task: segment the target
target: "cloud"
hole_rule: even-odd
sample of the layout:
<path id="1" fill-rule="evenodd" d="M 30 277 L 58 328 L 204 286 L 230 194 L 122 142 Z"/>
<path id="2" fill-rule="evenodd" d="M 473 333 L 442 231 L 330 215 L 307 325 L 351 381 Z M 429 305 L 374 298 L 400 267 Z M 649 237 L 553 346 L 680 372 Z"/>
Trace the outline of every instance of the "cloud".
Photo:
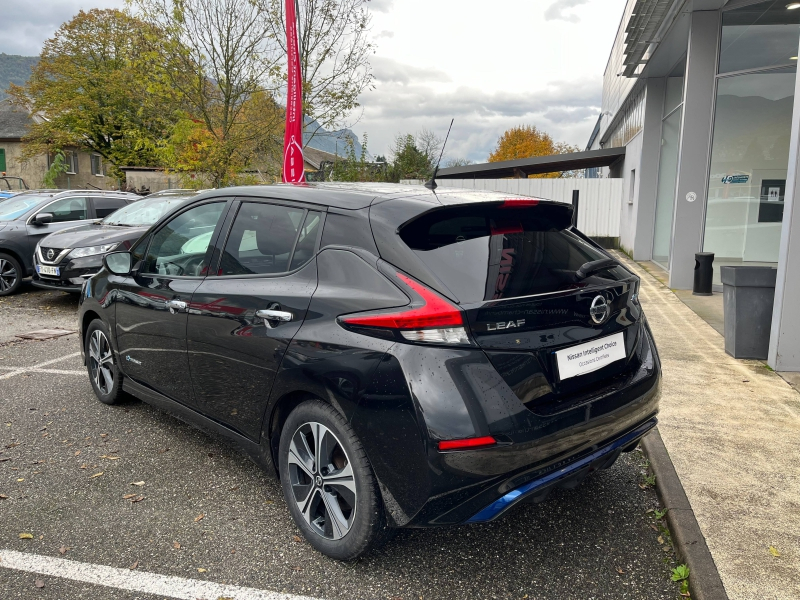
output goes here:
<path id="1" fill-rule="evenodd" d="M 367 7 L 371 10 L 375 12 L 387 13 L 391 11 L 393 7 L 394 0 L 367 0 Z"/>
<path id="2" fill-rule="evenodd" d="M 443 82 L 447 82 L 451 81 L 449 76 L 441 70 L 430 68 L 423 68 L 405 64 L 389 58 L 379 56 L 375 56 L 370 61 L 372 66 L 373 74 L 378 82 L 389 83 L 395 83 L 403 85 L 408 85 L 411 81 L 418 82 L 430 81 Z"/>
<path id="3" fill-rule="evenodd" d="M 44 41 L 52 36 L 62 23 L 69 20 L 78 13 L 81 8 L 89 9 L 85 0 L 38 0 L 34 2 L 3 2 L 0 20 L 0 52 L 29 56 L 39 56 Z M 98 8 L 124 8 L 125 0 L 93 0 L 92 5 Z"/>
<path id="4" fill-rule="evenodd" d="M 577 23 L 580 22 L 580 18 L 575 13 L 566 13 L 567 10 L 587 3 L 589 0 L 558 0 L 547 8 L 544 14 L 544 18 L 548 21 L 553 20 L 561 20 L 573 23 Z"/>
<path id="5" fill-rule="evenodd" d="M 501 92 L 491 93 L 475 88 L 462 86 L 443 92 L 412 77 L 413 83 L 394 81 L 383 82 L 360 99 L 363 110 L 362 118 L 353 128 L 359 135 L 365 130 L 369 135 L 372 154 L 386 154 L 396 134 L 415 133 L 424 127 L 443 135 L 452 116 L 455 120 L 446 155 L 451 158 L 466 158 L 483 163 L 501 135 L 509 127 L 522 124 L 535 124 L 558 140 L 584 147 L 600 111 L 602 82 L 600 77 L 573 81 L 554 81 L 538 92 L 513 93 Z"/>

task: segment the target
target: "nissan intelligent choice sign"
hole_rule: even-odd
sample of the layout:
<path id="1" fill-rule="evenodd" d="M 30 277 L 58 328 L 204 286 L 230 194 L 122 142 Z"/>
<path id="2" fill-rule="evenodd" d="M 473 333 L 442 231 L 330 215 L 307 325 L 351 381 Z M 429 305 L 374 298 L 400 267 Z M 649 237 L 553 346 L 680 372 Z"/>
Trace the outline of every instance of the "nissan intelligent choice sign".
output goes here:
<path id="1" fill-rule="evenodd" d="M 588 373 L 604 367 L 618 360 L 624 359 L 626 355 L 625 350 L 624 336 L 622 332 L 613 335 L 555 352 L 561 380 Z"/>

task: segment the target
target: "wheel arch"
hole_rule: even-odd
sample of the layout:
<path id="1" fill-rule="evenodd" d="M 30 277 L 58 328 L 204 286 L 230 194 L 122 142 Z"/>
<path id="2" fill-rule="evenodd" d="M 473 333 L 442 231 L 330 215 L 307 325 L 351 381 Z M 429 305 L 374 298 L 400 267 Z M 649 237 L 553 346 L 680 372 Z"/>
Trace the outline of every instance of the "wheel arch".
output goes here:
<path id="1" fill-rule="evenodd" d="M 280 478 L 278 463 L 278 452 L 281 434 L 283 427 L 291 412 L 299 405 L 308 400 L 317 400 L 330 405 L 331 403 L 318 395 L 306 390 L 294 390 L 284 394 L 272 405 L 269 417 L 267 421 L 264 433 L 269 451 L 269 457 L 272 463 L 276 476 Z"/>

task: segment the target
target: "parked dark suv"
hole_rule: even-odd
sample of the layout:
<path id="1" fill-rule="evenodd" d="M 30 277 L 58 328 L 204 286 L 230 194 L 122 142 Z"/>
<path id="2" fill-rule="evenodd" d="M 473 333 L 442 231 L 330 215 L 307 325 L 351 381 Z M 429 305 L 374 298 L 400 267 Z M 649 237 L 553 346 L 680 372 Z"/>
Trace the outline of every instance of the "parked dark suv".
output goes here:
<path id="1" fill-rule="evenodd" d="M 35 190 L 20 193 L 0 202 L 0 296 L 14 293 L 26 276 L 33 274 L 33 256 L 36 245 L 43 237 L 57 231 L 91 220 L 104 217 L 128 203 L 141 199 L 138 195 L 121 192 L 105 192 L 93 190 Z"/>
<path id="2" fill-rule="evenodd" d="M 167 190 L 149 195 L 134 203 L 128 204 L 110 214 L 103 219 L 68 228 L 46 236 L 35 246 L 33 284 L 37 287 L 79 293 L 85 277 L 95 274 L 102 266 L 102 256 L 114 250 L 127 250 L 164 214 L 199 192 L 190 190 Z"/>
<path id="3" fill-rule="evenodd" d="M 571 205 L 462 190 L 432 191 L 395 185 L 315 184 L 225 189 L 200 195 L 163 218 L 129 251 L 107 254 L 104 269 L 85 283 L 78 319 L 91 383 L 99 400 L 112 405 L 124 391 L 234 440 L 258 462 L 279 475 L 289 510 L 308 541 L 328 556 L 346 560 L 357 557 L 397 527 L 423 527 L 491 521 L 520 501 L 542 501 L 553 488 L 574 486 L 593 470 L 607 468 L 657 423 L 660 361 L 638 299 L 639 279 L 571 226 Z"/>

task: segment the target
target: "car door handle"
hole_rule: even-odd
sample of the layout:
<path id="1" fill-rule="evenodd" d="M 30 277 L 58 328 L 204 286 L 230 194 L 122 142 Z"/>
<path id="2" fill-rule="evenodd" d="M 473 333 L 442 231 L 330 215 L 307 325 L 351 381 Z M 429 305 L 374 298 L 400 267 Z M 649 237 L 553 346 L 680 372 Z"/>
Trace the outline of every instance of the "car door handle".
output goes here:
<path id="1" fill-rule="evenodd" d="M 279 310 L 266 309 L 262 310 L 257 310 L 255 314 L 257 317 L 265 319 L 267 321 L 282 321 L 286 322 L 291 321 L 293 317 L 292 313 Z"/>
<path id="2" fill-rule="evenodd" d="M 185 310 L 188 306 L 186 302 L 178 300 L 170 300 L 165 302 L 166 307 L 169 309 L 170 313 L 175 314 L 176 311 Z"/>

